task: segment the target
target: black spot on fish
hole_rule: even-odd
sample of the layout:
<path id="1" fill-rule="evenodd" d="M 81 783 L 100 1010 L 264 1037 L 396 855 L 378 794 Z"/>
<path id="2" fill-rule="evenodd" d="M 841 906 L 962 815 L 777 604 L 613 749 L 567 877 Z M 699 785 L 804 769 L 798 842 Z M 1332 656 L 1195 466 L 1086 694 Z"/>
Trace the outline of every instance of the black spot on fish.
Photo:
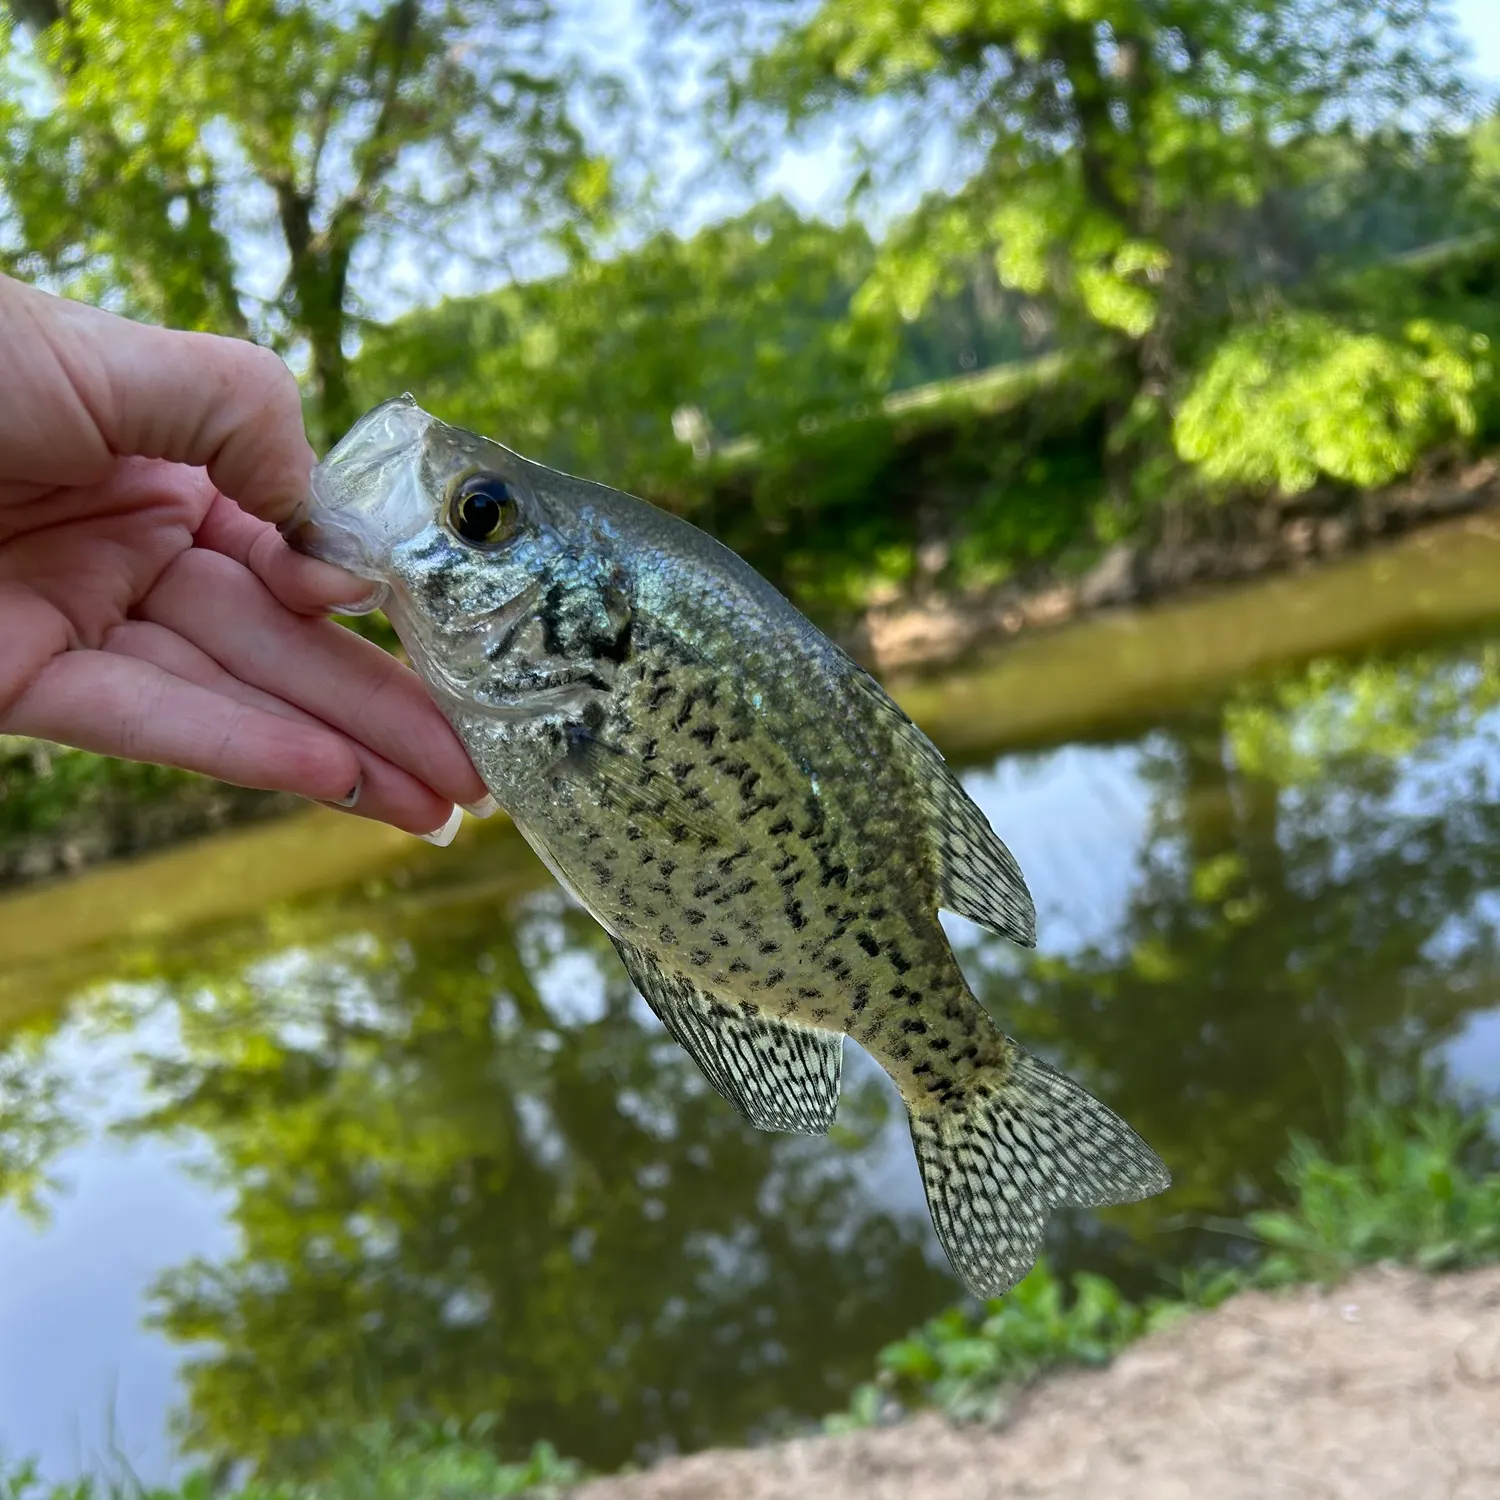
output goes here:
<path id="1" fill-rule="evenodd" d="M 807 1000 L 819 999 L 822 998 L 822 991 L 812 987 L 802 985 L 797 987 L 796 994 L 800 999 Z"/>
<path id="2" fill-rule="evenodd" d="M 903 975 L 910 971 L 912 965 L 904 956 L 899 948 L 894 944 L 888 944 L 886 957 L 896 972 Z"/>
<path id="3" fill-rule="evenodd" d="M 689 956 L 692 963 L 696 966 L 704 966 L 710 962 L 712 955 L 706 950 L 699 948 L 692 950 Z"/>
<path id="4" fill-rule="evenodd" d="M 898 983 L 890 988 L 889 993 L 890 997 L 894 999 L 905 999 L 911 992 L 907 986 Z"/>
<path id="5" fill-rule="evenodd" d="M 623 623 L 612 637 L 597 637 L 590 643 L 596 655 L 602 659 L 609 660 L 618 665 L 624 665 L 630 655 L 633 620 L 628 614 Z M 615 601 L 607 596 L 607 605 L 613 605 Z M 621 599 L 620 607 L 625 607 L 625 603 Z"/>
<path id="6" fill-rule="evenodd" d="M 759 952 L 765 956 L 780 951 L 780 944 L 774 940 L 766 940 L 760 944 Z"/>
<path id="7" fill-rule="evenodd" d="M 648 711 L 656 711 L 660 705 L 667 697 L 676 692 L 676 687 L 669 683 L 663 683 L 653 688 L 648 698 L 647 705 Z"/>
<path id="8" fill-rule="evenodd" d="M 771 836 L 778 837 L 791 833 L 794 829 L 794 824 L 789 817 L 783 816 L 767 830 Z"/>
<path id="9" fill-rule="evenodd" d="M 928 1044 L 929 1050 L 938 1053 L 948 1053 L 951 1048 L 951 1043 L 948 1038 L 940 1036 L 933 1036 Z"/>
<path id="10" fill-rule="evenodd" d="M 658 931 L 658 938 L 664 945 L 671 946 L 675 946 L 677 940 L 675 932 L 669 925 L 663 923 Z"/>
<path id="11" fill-rule="evenodd" d="M 711 748 L 720 731 L 717 724 L 709 723 L 691 731 L 691 737 L 703 744 L 704 748 Z"/>
<path id="12" fill-rule="evenodd" d="M 861 1012 L 869 1002 L 869 984 L 860 983 L 854 990 L 851 1002 L 851 1007 L 855 1013 Z"/>
<path id="13" fill-rule="evenodd" d="M 721 929 L 715 929 L 710 931 L 709 937 L 711 942 L 717 947 L 724 948 L 729 946 L 729 938 Z"/>
<path id="14" fill-rule="evenodd" d="M 603 704 L 597 700 L 590 700 L 584 707 L 581 715 L 583 723 L 589 730 L 596 731 L 603 727 L 605 720 L 605 710 Z M 600 686 L 608 686 L 601 682 Z"/>
<path id="15" fill-rule="evenodd" d="M 861 930 L 855 934 L 855 939 L 863 950 L 870 956 L 877 956 L 879 952 L 879 943 L 870 932 Z"/>
<path id="16" fill-rule="evenodd" d="M 785 912 L 791 926 L 796 930 L 801 931 L 807 926 L 807 919 L 803 911 L 800 901 L 792 899 L 786 903 Z"/>
<path id="17" fill-rule="evenodd" d="M 677 761 L 670 766 L 670 773 L 674 779 L 680 783 L 690 776 L 695 768 L 691 761 Z"/>
<path id="18" fill-rule="evenodd" d="M 648 762 L 656 758 L 658 741 L 654 736 L 647 740 L 643 750 L 642 759 Z"/>
<path id="19" fill-rule="evenodd" d="M 696 927 L 702 924 L 706 919 L 706 915 L 702 910 L 695 908 L 688 908 L 684 910 L 683 915 L 690 925 Z"/>
<path id="20" fill-rule="evenodd" d="M 749 965 L 743 960 L 737 958 L 731 962 L 729 969 L 732 974 L 741 974 L 749 972 Z"/>
<path id="21" fill-rule="evenodd" d="M 918 1017 L 906 1017 L 901 1020 L 900 1027 L 903 1032 L 909 1034 L 925 1034 L 927 1030 L 926 1022 Z"/>
<path id="22" fill-rule="evenodd" d="M 767 987 L 773 987 L 781 984 L 785 978 L 785 974 L 784 970 L 778 968 L 774 968 L 767 973 L 765 981 Z"/>
<path id="23" fill-rule="evenodd" d="M 591 867 L 596 878 L 602 886 L 610 884 L 612 878 L 609 866 L 601 860 L 593 863 Z"/>

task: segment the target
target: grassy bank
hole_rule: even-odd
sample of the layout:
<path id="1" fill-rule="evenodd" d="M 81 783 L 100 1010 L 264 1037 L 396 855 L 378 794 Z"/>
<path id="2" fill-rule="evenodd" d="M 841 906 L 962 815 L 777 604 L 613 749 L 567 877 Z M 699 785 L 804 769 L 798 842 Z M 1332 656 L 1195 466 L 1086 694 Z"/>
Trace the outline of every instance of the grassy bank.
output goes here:
<path id="1" fill-rule="evenodd" d="M 1382 1087 L 1361 1076 L 1341 1133 L 1330 1146 L 1294 1137 L 1284 1161 L 1285 1205 L 1222 1226 L 1241 1248 L 1232 1261 L 1200 1267 L 1160 1295 L 1135 1302 L 1102 1277 L 1080 1275 L 1065 1285 L 1042 1264 L 1006 1298 L 954 1307 L 881 1352 L 873 1378 L 854 1392 L 847 1408 L 823 1421 L 830 1433 L 892 1423 L 919 1410 L 936 1409 L 959 1421 L 994 1419 L 1019 1389 L 1049 1371 L 1072 1365 L 1102 1365 L 1139 1337 L 1244 1290 L 1310 1282 L 1333 1283 L 1363 1265 L 1396 1263 L 1438 1273 L 1500 1261 L 1500 1143 L 1492 1128 L 1493 1108 L 1453 1097 L 1430 1075 L 1413 1088 Z M 212 1495 L 254 1500 L 552 1500 L 587 1475 L 542 1442 L 524 1459 L 501 1459 L 487 1445 L 487 1426 L 483 1421 L 397 1431 L 382 1427 L 356 1433 L 327 1470 L 312 1479 L 233 1478 L 200 1470 L 172 1489 L 149 1489 L 120 1473 L 63 1484 L 45 1483 L 26 1462 L 0 1462 L 0 1500 L 207 1500 Z"/>

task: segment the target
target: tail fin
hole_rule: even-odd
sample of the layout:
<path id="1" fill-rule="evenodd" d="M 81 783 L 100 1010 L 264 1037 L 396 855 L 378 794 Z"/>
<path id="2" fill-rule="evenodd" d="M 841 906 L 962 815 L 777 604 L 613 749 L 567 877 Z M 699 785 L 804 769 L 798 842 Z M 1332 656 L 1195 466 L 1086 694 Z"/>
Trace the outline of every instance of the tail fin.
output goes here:
<path id="1" fill-rule="evenodd" d="M 999 1084 L 976 1079 L 966 1097 L 911 1114 L 912 1135 L 936 1232 L 958 1276 L 980 1297 L 998 1296 L 1013 1287 L 1035 1264 L 1048 1211 L 1066 1205 L 1089 1206 L 1138 1201 L 1168 1188 L 1171 1178 L 1163 1162 L 1128 1125 L 1074 1082 L 1011 1042 L 1009 1071 Z"/>

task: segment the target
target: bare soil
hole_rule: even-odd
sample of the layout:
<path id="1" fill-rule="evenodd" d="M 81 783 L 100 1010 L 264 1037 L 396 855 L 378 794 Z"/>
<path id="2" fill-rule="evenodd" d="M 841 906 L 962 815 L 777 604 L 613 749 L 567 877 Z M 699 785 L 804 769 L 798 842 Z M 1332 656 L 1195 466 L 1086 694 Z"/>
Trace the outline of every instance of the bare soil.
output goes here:
<path id="1" fill-rule="evenodd" d="M 1060 1372 L 1020 1394 L 999 1427 L 956 1428 L 933 1415 L 882 1430 L 798 1440 L 760 1450 L 704 1452 L 628 1477 L 591 1482 L 575 1491 L 571 1500 L 1016 1500 L 1268 1500 L 1496 1500 L 1500 1495 L 1500 1268 L 1439 1278 L 1394 1269 L 1366 1272 L 1331 1291 L 1303 1288 L 1275 1294 L 1249 1293 L 1140 1342 L 1106 1369 Z"/>

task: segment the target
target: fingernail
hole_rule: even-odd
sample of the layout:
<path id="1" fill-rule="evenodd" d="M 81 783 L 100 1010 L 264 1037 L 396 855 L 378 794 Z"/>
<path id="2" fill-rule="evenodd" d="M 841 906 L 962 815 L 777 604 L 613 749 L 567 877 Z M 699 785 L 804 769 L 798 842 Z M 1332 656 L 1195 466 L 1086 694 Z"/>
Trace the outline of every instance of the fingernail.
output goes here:
<path id="1" fill-rule="evenodd" d="M 492 794 L 487 794 L 476 802 L 460 804 L 464 811 L 477 818 L 484 819 L 493 816 L 499 809 L 498 804 Z"/>
<path id="2" fill-rule="evenodd" d="M 350 792 L 343 797 L 335 800 L 333 804 L 338 807 L 347 809 L 352 808 L 357 804 L 361 795 L 365 778 L 361 775 Z"/>
<path id="3" fill-rule="evenodd" d="M 328 606 L 328 613 L 349 616 L 358 616 L 370 614 L 383 606 L 387 600 L 389 591 L 386 585 L 377 583 L 365 594 L 349 602 L 341 601 Z"/>
<path id="4" fill-rule="evenodd" d="M 429 833 L 416 836 L 437 847 L 446 847 L 452 843 L 462 823 L 463 811 L 461 807 L 455 806 L 447 820 L 437 829 Z"/>

